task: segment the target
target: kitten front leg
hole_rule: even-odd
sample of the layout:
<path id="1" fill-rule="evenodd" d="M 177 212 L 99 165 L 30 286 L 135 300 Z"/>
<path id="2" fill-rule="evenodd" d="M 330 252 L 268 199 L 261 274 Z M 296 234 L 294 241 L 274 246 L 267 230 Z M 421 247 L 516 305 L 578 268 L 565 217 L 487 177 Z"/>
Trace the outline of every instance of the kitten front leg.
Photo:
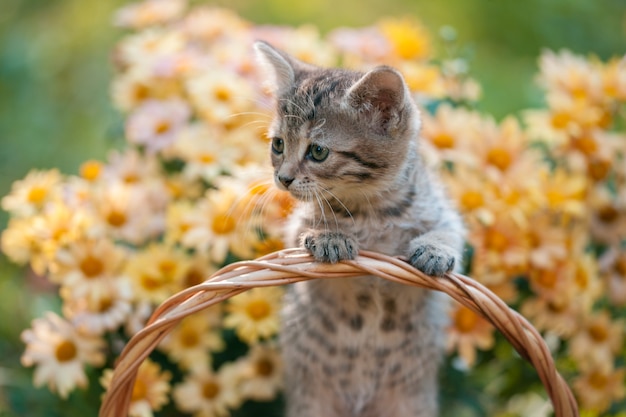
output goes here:
<path id="1" fill-rule="evenodd" d="M 456 248 L 458 239 L 455 233 L 444 231 L 431 231 L 415 238 L 410 242 L 408 254 L 409 262 L 416 268 L 428 275 L 433 276 L 442 276 L 446 273 L 451 272 L 454 268 L 457 260 L 460 256 Z"/>
<path id="2" fill-rule="evenodd" d="M 315 259 L 320 262 L 333 263 L 343 260 L 354 260 L 358 253 L 358 243 L 356 239 L 349 235 L 338 232 L 332 232 L 312 230 L 308 230 L 301 236 L 301 242 L 304 247 L 309 250 Z"/>

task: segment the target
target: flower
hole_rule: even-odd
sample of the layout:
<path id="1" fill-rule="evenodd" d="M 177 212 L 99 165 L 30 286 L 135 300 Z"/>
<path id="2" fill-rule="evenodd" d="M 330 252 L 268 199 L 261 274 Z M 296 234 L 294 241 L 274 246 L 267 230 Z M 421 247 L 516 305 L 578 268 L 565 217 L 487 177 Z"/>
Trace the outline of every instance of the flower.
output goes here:
<path id="1" fill-rule="evenodd" d="M 622 399 L 626 396 L 626 391 L 624 383 L 626 372 L 626 368 L 603 370 L 592 367 L 585 369 L 581 375 L 573 381 L 572 386 L 580 402 L 582 408 L 602 413 L 608 409 L 613 401 L 618 401 Z"/>
<path id="2" fill-rule="evenodd" d="M 183 412 L 191 414 L 195 417 L 225 417 L 230 415 L 229 409 L 237 408 L 242 402 L 241 396 L 236 388 L 239 377 L 235 366 L 226 364 L 222 366 L 216 374 L 208 368 L 187 374 L 182 383 L 174 386 L 173 397 L 178 409 Z"/>
<path id="3" fill-rule="evenodd" d="M 169 381 L 173 378 L 169 371 L 162 371 L 159 365 L 148 358 L 139 366 L 131 397 L 128 415 L 131 417 L 153 417 L 154 411 L 158 411 L 169 402 L 168 395 L 171 389 Z M 105 389 L 109 388 L 112 381 L 113 373 L 112 369 L 106 369 L 103 373 L 100 382 Z"/>
<path id="4" fill-rule="evenodd" d="M 266 288 L 255 288 L 231 298 L 226 306 L 227 315 L 224 319 L 224 326 L 228 328 L 233 328 L 240 339 L 249 344 L 254 344 L 262 338 L 265 339 L 272 337 L 277 333 L 279 326 L 279 316 L 280 304 L 283 292 L 280 288 L 274 287 Z"/>
<path id="5" fill-rule="evenodd" d="M 279 351 L 274 344 L 258 344 L 253 346 L 246 356 L 240 359 L 237 363 L 240 380 L 238 388 L 245 399 L 251 399 L 257 401 L 269 401 L 275 398 L 283 387 L 283 366 Z"/>
<path id="6" fill-rule="evenodd" d="M 171 360 L 185 370 L 203 369 L 209 367 L 211 363 L 210 352 L 217 352 L 223 350 L 225 346 L 219 327 L 212 325 L 208 314 L 217 315 L 217 317 L 212 319 L 213 323 L 219 322 L 220 314 L 219 309 L 209 313 L 192 315 L 185 318 L 161 343 L 159 348 L 166 353 Z"/>
<path id="7" fill-rule="evenodd" d="M 78 296 L 70 291 L 60 291 L 63 298 L 63 313 L 79 331 L 89 334 L 100 335 L 108 331 L 114 331 L 124 324 L 132 310 L 132 293 L 129 283 L 124 280 L 119 279 L 115 280 L 108 280 L 100 285 L 97 292 L 93 292 Z"/>
<path id="8" fill-rule="evenodd" d="M 76 298 L 96 293 L 101 285 L 107 285 L 102 282 L 119 277 L 126 253 L 111 241 L 106 239 L 80 239 L 57 251 L 56 256 L 57 266 L 54 273 L 49 276 L 51 280 L 62 284 L 66 291 L 70 291 Z"/>
<path id="9" fill-rule="evenodd" d="M 101 338 L 82 333 L 65 320 L 52 312 L 48 312 L 45 317 L 36 319 L 32 323 L 32 329 L 27 329 L 22 333 L 21 338 L 26 345 L 26 349 L 21 358 L 21 363 L 25 366 L 36 366 L 34 377 L 34 386 L 41 386 L 46 383 L 49 389 L 65 399 L 77 387 L 84 388 L 89 384 L 85 370 L 85 365 L 98 366 L 104 365 L 105 357 L 103 353 L 105 344 Z"/>
<path id="10" fill-rule="evenodd" d="M 235 73 L 214 67 L 211 71 L 205 71 L 187 80 L 186 89 L 191 102 L 198 114 L 208 122 L 217 124 L 231 122 L 229 119 L 251 110 L 255 95 L 251 85 L 247 79 Z"/>
<path id="11" fill-rule="evenodd" d="M 136 300 L 144 300 L 157 304 L 162 302 L 177 291 L 182 289 L 183 282 L 189 263 L 189 258 L 182 250 L 173 246 L 154 242 L 135 254 L 129 261 L 123 273 L 129 278 L 133 288 Z"/>
<path id="12" fill-rule="evenodd" d="M 180 99 L 171 99 L 163 101 L 150 99 L 143 102 L 131 113 L 127 120 L 126 127 L 126 137 L 132 143 L 139 145 L 145 146 L 148 152 L 156 152 L 171 144 L 177 137 L 181 130 L 187 123 L 191 114 L 190 108 L 186 102 Z"/>
<path id="13" fill-rule="evenodd" d="M 485 350 L 489 349 L 494 345 L 493 328 L 489 322 L 465 306 L 457 305 L 451 313 L 452 321 L 448 331 L 447 350 L 449 352 L 456 350 L 466 366 L 471 367 L 476 363 L 476 347 Z"/>
<path id="14" fill-rule="evenodd" d="M 27 217 L 41 212 L 45 205 L 60 198 L 60 187 L 62 179 L 60 172 L 55 169 L 47 171 L 34 170 L 29 172 L 24 179 L 14 182 L 10 193 L 1 199 L 1 208 L 7 211 L 18 217 Z"/>
<path id="15" fill-rule="evenodd" d="M 399 58 L 405 60 L 422 60 L 428 58 L 431 52 L 431 42 L 429 33 L 419 21 L 409 18 L 402 19 L 388 19 L 382 20 L 379 24 L 379 28 L 391 44 Z"/>
<path id="16" fill-rule="evenodd" d="M 579 330 L 570 340 L 569 353 L 577 362 L 583 366 L 588 366 L 597 370 L 606 371 L 612 369 L 614 356 L 621 350 L 624 337 L 624 322 L 620 320 L 613 320 L 607 311 L 602 311 L 586 318 Z"/>
<path id="17" fill-rule="evenodd" d="M 132 3 L 121 8 L 116 12 L 113 20 L 115 25 L 128 28 L 139 29 L 153 25 L 162 24 L 177 18 L 181 16 L 184 11 L 187 2 L 184 0 L 146 0 L 141 2 Z"/>

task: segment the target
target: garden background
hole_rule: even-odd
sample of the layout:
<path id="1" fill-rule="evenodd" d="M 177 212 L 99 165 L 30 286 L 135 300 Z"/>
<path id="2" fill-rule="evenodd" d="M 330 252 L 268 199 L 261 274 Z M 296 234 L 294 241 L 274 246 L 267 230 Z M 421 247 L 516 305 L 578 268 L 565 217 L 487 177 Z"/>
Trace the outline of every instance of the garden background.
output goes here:
<path id="1" fill-rule="evenodd" d="M 111 49 L 124 32 L 111 26 L 113 11 L 124 3 L 118 0 L 86 2 L 78 0 L 4 0 L 0 10 L 0 197 L 10 192 L 12 182 L 24 177 L 31 168 L 49 169 L 55 167 L 68 174 L 76 174 L 81 163 L 88 159 L 103 159 L 110 149 L 123 147 L 123 118 L 113 108 L 108 94 L 112 73 L 110 62 Z M 448 37 L 455 32 L 454 53 L 469 63 L 470 73 L 482 86 L 482 97 L 476 108 L 499 118 L 518 111 L 543 105 L 543 97 L 534 79 L 537 72 L 537 59 L 544 47 L 557 51 L 564 48 L 583 55 L 593 53 L 603 60 L 625 53 L 626 47 L 626 3 L 622 0 L 564 0 L 519 2 L 510 0 L 387 1 L 341 1 L 290 2 L 282 0 L 256 1 L 237 0 L 210 3 L 228 7 L 254 23 L 296 25 L 312 22 L 324 32 L 341 26 L 368 26 L 383 16 L 413 15 L 420 19 L 432 34 L 440 55 L 446 53 L 438 34 Z M 62 411 L 63 402 L 46 390 L 32 388 L 32 371 L 21 367 L 18 360 L 25 348 L 18 335 L 48 309 L 59 310 L 59 300 L 54 289 L 25 270 L 12 265 L 0 254 L 0 416 L 40 415 L 45 416 L 69 415 Z M 0 230 L 6 226 L 8 218 L 6 212 L 0 212 Z M 75 415 L 82 415 L 78 404 Z"/>

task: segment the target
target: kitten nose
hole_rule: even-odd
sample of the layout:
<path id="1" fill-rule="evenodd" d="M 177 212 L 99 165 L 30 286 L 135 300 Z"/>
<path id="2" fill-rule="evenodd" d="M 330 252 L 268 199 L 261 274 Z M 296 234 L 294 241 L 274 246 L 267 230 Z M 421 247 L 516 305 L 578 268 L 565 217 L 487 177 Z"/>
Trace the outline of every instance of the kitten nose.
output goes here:
<path id="1" fill-rule="evenodd" d="M 278 175 L 278 179 L 282 185 L 287 189 L 294 180 L 294 178 L 285 176 Z"/>

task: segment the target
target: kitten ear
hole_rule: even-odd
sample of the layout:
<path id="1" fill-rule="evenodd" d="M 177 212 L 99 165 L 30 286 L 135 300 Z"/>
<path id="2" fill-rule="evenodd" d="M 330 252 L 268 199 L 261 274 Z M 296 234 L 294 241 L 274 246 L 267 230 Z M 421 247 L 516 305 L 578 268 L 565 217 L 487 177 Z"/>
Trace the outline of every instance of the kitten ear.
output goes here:
<path id="1" fill-rule="evenodd" d="M 401 120 L 401 114 L 405 106 L 405 101 L 408 94 L 408 90 L 401 74 L 393 68 L 385 66 L 379 66 L 369 71 L 349 89 L 346 97 L 349 105 L 361 113 L 376 132 L 383 135 L 387 134 L 396 127 Z"/>
<path id="2" fill-rule="evenodd" d="M 295 81 L 295 75 L 294 64 L 291 58 L 286 54 L 280 51 L 264 41 L 257 41 L 254 45 L 258 61 L 265 70 L 272 81 L 271 85 L 273 94 L 280 95 L 292 87 Z"/>

